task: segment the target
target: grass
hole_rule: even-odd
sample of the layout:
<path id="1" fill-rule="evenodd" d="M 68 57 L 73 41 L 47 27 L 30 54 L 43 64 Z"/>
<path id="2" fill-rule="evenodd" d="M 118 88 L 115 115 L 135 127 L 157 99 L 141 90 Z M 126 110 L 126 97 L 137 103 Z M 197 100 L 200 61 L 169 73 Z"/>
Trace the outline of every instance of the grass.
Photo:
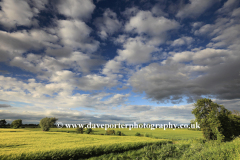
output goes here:
<path id="1" fill-rule="evenodd" d="M 114 160 L 112 159 L 119 160 L 130 160 L 134 159 L 143 160 L 164 160 L 168 159 L 189 160 L 229 160 L 227 159 L 236 160 L 240 160 L 240 137 L 231 142 L 222 143 L 218 143 L 213 141 L 204 143 L 201 139 L 183 140 L 177 142 L 172 144 L 168 143 L 165 145 L 160 145 L 156 144 L 150 145 L 140 149 L 131 151 L 127 151 L 119 154 L 115 153 L 106 154 L 96 157 L 92 157 L 88 160 Z"/>

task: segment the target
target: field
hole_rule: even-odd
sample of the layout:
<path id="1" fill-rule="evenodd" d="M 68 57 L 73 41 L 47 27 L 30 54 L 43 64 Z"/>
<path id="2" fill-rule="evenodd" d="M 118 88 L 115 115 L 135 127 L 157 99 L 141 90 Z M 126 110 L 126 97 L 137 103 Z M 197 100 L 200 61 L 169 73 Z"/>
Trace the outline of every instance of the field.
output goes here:
<path id="1" fill-rule="evenodd" d="M 120 129 L 117 128 L 116 127 L 115 132 L 119 131 L 123 132 L 127 136 L 133 136 L 138 132 L 143 135 L 147 134 L 151 137 L 155 138 L 175 140 L 183 140 L 198 138 L 202 138 L 202 132 L 200 131 L 194 131 L 186 129 L 175 129 L 177 130 L 169 129 L 164 130 L 159 128 L 158 128 L 154 130 L 148 129 L 138 129 L 134 128 L 130 130 L 126 128 Z M 56 128 L 52 128 L 51 127 L 50 132 L 64 132 L 75 133 L 76 131 L 76 129 L 72 128 L 62 128 L 60 129 Z M 95 128 L 97 129 L 93 129 L 93 133 L 98 135 L 103 134 L 107 131 L 105 129 Z M 34 131 L 41 131 L 41 129 L 39 128 L 30 128 L 27 130 Z"/>
<path id="2" fill-rule="evenodd" d="M 149 137 L 123 136 L 105 136 L 97 135 L 79 134 L 75 134 L 63 132 L 52 132 L 34 131 L 22 129 L 0 129 L 0 137 L 1 145 L 0 143 L 1 150 L 0 155 L 0 159 L 18 159 L 22 158 L 27 159 L 32 159 L 36 158 L 41 157 L 41 159 L 45 157 L 46 159 L 51 158 L 73 158 L 76 156 L 83 155 L 81 156 L 86 157 L 92 154 L 97 155 L 102 153 L 106 153 L 114 151 L 126 151 L 132 149 L 140 148 L 145 145 L 154 143 L 158 144 L 167 143 L 166 140 L 147 138 Z"/>
<path id="3" fill-rule="evenodd" d="M 202 132 L 183 129 L 178 129 L 174 130 L 170 129 L 165 130 L 161 129 L 152 130 L 148 129 L 116 129 L 114 130 L 123 132 L 126 136 L 121 136 L 99 135 L 105 133 L 105 129 L 94 129 L 93 135 L 85 134 L 76 134 L 74 129 L 70 129 L 64 128 L 60 129 L 51 127 L 50 132 L 44 132 L 39 128 L 27 128 L 25 129 L 0 129 L 0 159 L 78 159 L 90 159 L 94 160 L 103 159 L 164 159 L 240 159 L 240 139 L 238 138 L 231 142 L 222 143 L 220 144 L 216 142 L 205 142 L 202 138 Z M 137 131 L 143 135 L 141 136 L 134 136 Z"/>

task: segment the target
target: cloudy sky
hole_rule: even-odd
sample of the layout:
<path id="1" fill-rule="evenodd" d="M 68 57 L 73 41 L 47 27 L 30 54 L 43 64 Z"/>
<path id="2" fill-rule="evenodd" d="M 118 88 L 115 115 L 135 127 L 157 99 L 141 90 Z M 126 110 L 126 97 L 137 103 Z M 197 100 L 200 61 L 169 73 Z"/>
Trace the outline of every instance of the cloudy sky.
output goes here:
<path id="1" fill-rule="evenodd" d="M 217 103 L 222 104 L 229 110 L 240 109 L 240 0 L 179 0 L 175 1 L 163 0 L 53 0 L 0 0 L 0 119 L 6 119 L 8 123 L 16 119 L 22 119 L 24 123 L 39 123 L 40 119 L 46 117 L 57 117 L 62 123 L 118 123 L 137 122 L 162 123 L 166 122 L 179 123 L 189 123 L 194 117 L 191 113 L 194 101 L 205 96 L 212 99 Z"/>

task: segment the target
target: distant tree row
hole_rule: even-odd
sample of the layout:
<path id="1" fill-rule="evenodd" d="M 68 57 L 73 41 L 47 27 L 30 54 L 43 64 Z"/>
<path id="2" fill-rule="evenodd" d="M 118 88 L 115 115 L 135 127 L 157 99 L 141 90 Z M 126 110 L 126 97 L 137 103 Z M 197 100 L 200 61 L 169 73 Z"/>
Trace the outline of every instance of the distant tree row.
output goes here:
<path id="1" fill-rule="evenodd" d="M 37 124 L 22 124 L 22 120 L 20 119 L 15 120 L 10 124 L 8 123 L 7 125 L 7 121 L 4 119 L 0 120 L 0 128 L 21 128 L 19 127 L 23 128 L 28 127 L 30 128 L 35 127 L 33 128 L 37 127 L 41 127 L 43 131 L 47 131 L 51 128 L 49 127 L 54 127 L 54 125 L 58 119 L 54 117 L 50 118 L 46 117 L 46 118 L 41 119 L 39 125 Z"/>
<path id="2" fill-rule="evenodd" d="M 22 120 L 20 119 L 14 120 L 11 124 L 7 124 L 6 120 L 5 119 L 1 119 L 3 120 L 0 120 L 0 128 L 5 128 L 9 127 L 14 128 L 18 128 L 22 126 Z"/>

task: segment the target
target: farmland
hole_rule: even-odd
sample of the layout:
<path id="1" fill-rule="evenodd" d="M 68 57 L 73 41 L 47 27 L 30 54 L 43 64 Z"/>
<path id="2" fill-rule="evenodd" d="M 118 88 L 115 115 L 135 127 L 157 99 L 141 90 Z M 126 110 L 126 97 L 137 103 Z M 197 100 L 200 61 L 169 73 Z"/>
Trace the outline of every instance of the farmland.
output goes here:
<path id="1" fill-rule="evenodd" d="M 198 131 L 193 131 L 185 129 L 178 129 L 174 130 L 170 129 L 165 130 L 161 129 L 152 130 L 148 129 L 118 129 L 127 136 L 119 136 L 99 135 L 105 133 L 105 129 L 94 129 L 92 134 L 76 134 L 75 129 L 71 128 L 70 129 L 64 128 L 60 129 L 56 128 L 51 128 L 49 132 L 44 132 L 39 128 L 27 128 L 25 129 L 0 129 L 0 159 L 90 159 L 94 160 L 101 159 L 166 159 L 170 158 L 179 159 L 207 159 L 217 159 L 215 157 L 226 159 L 226 158 L 235 159 L 239 158 L 240 149 L 239 145 L 240 143 L 240 139 L 237 138 L 231 142 L 228 142 L 219 144 L 216 142 L 205 142 L 202 138 L 202 132 Z M 137 132 L 141 133 L 142 136 L 134 136 Z"/>
<path id="2" fill-rule="evenodd" d="M 127 128 L 119 129 L 117 128 L 113 130 L 117 131 L 115 132 L 119 131 L 123 132 L 127 136 L 133 136 L 138 132 L 143 135 L 147 134 L 151 137 L 163 139 L 171 139 L 178 140 L 200 138 L 202 138 L 202 132 L 200 131 L 194 131 L 186 129 L 175 129 L 177 130 L 169 129 L 164 130 L 159 128 L 158 128 L 154 130 L 148 129 L 141 129 L 133 128 L 130 130 Z M 60 129 L 56 128 L 52 128 L 51 127 L 50 132 L 64 132 L 75 133 L 75 130 L 77 129 L 71 128 L 62 128 Z M 93 128 L 93 133 L 97 135 L 103 134 L 107 131 L 105 129 L 95 128 L 94 130 Z M 41 131 L 41 129 L 39 128 L 27 128 L 27 130 L 32 131 Z"/>
<path id="3" fill-rule="evenodd" d="M 17 159 L 21 158 L 28 159 L 36 159 L 41 157 L 41 159 L 45 157 L 47 159 L 55 157 L 56 158 L 73 158 L 76 156 L 82 155 L 87 156 L 93 154 L 97 155 L 101 153 L 108 153 L 114 151 L 122 151 L 132 149 L 140 148 L 145 145 L 154 143 L 159 144 L 163 143 L 166 144 L 167 142 L 166 140 L 147 138 L 149 137 L 117 136 L 106 136 L 96 135 L 78 134 L 74 134 L 63 132 L 51 132 L 33 131 L 22 129 L 1 129 L 0 132 L 1 150 L 0 155 L 1 159 Z"/>

